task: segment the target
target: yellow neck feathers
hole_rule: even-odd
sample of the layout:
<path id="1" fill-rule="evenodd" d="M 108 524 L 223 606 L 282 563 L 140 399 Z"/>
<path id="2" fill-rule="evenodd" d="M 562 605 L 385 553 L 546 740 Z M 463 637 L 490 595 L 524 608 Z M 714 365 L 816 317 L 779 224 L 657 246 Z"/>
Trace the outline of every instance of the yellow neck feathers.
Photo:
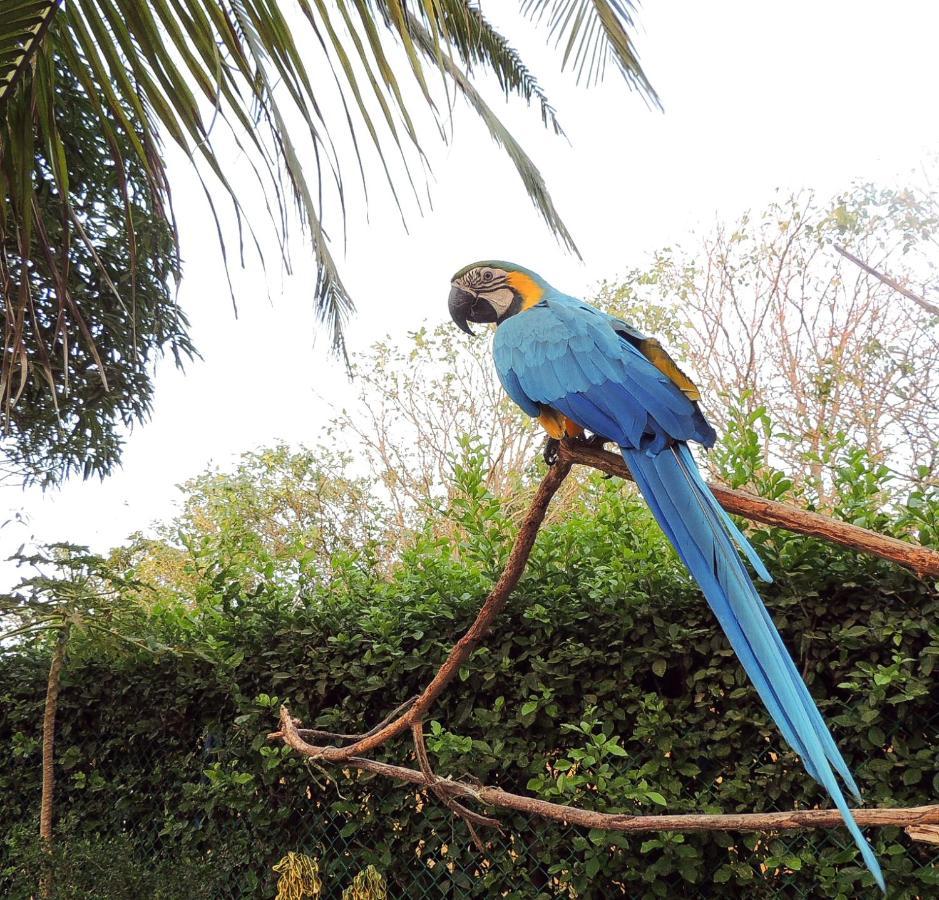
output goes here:
<path id="1" fill-rule="evenodd" d="M 526 310 L 540 302 L 544 293 L 544 289 L 532 278 L 526 274 L 518 272 L 510 272 L 507 276 L 507 280 L 510 286 L 516 290 L 521 298 L 522 304 L 522 310 Z"/>

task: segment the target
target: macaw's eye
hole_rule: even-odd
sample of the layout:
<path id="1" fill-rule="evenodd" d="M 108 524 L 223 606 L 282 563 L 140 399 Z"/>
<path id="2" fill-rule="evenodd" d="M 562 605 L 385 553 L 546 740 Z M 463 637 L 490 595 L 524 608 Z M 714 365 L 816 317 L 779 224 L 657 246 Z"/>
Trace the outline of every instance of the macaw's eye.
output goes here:
<path id="1" fill-rule="evenodd" d="M 487 270 L 483 273 L 482 277 L 484 282 L 491 282 L 493 278 L 493 273 Z"/>

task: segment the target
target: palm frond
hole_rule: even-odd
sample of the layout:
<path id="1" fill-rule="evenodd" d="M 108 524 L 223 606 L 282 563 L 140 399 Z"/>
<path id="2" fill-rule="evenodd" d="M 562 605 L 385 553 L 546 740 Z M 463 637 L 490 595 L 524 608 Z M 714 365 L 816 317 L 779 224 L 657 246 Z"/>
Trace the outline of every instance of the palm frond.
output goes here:
<path id="1" fill-rule="evenodd" d="M 641 66 L 632 40 L 627 29 L 634 28 L 632 0 L 522 0 L 521 7 L 523 12 L 537 22 L 545 21 L 549 34 L 559 47 L 564 45 L 562 66 L 574 68 L 578 81 L 589 85 L 601 81 L 611 58 L 630 87 L 636 90 L 657 107 L 661 107 L 660 101 Z"/>
<path id="2" fill-rule="evenodd" d="M 273 234 L 285 268 L 290 268 L 288 232 L 297 221 L 309 239 L 318 265 L 311 300 L 337 354 L 344 354 L 344 326 L 354 307 L 340 275 L 328 229 L 328 210 L 337 208 L 345 225 L 347 168 L 353 164 L 368 198 L 366 153 L 375 155 L 403 220 L 411 203 L 420 210 L 428 188 L 429 165 L 423 148 L 426 113 L 445 139 L 452 94 L 464 97 L 511 160 L 535 206 L 565 246 L 577 250 L 534 163 L 476 89 L 472 77 L 477 69 L 495 73 L 504 92 L 539 107 L 545 126 L 560 132 L 554 108 L 520 55 L 483 14 L 477 0 L 147 0 L 0 0 L 0 244 L 0 405 L 7 411 L 39 379 L 55 398 L 79 341 L 105 394 L 112 371 L 93 343 L 102 323 L 88 319 L 70 294 L 68 260 L 81 244 L 95 278 L 121 306 L 134 311 L 140 222 L 135 220 L 135 191 L 146 190 L 148 214 L 163 224 L 178 252 L 163 147 L 165 141 L 174 142 L 192 161 L 215 219 L 228 277 L 229 254 L 219 197 L 231 207 L 242 265 L 245 245 L 253 242 L 263 266 L 267 235 Z M 519 0 L 525 12 L 545 22 L 580 79 L 595 82 L 611 57 L 632 86 L 657 103 L 626 31 L 632 27 L 628 0 Z M 69 118 L 56 84 L 56 65 L 66 66 L 100 139 L 95 169 L 113 178 L 124 203 L 128 277 L 116 278 L 84 217 L 88 199 L 76 189 L 75 151 L 61 125 Z M 57 309 L 50 333 L 29 324 L 37 307 L 26 276 L 34 253 L 41 259 Z M 258 192 L 269 220 L 249 215 Z M 48 225 L 53 200 L 63 227 Z M 246 191 L 241 167 L 245 166 L 257 192 Z M 231 143 L 240 150 L 241 168 L 231 164 Z"/>
<path id="3" fill-rule="evenodd" d="M 537 79 L 505 36 L 498 31 L 484 15 L 479 5 L 461 0 L 448 0 L 442 7 L 442 21 L 448 42 L 465 66 L 472 72 L 474 66 L 479 66 L 493 73 L 507 96 L 514 93 L 530 104 L 535 102 L 539 105 L 543 123 L 557 134 L 563 134 L 555 110 Z"/>
<path id="4" fill-rule="evenodd" d="M 58 9 L 63 0 L 5 0 L 0 23 L 0 111 L 12 94 L 23 75 L 29 68 Z"/>
<path id="5" fill-rule="evenodd" d="M 542 175 L 533 162 L 513 136 L 509 130 L 488 105 L 466 75 L 446 56 L 442 61 L 445 70 L 469 104 L 480 117 L 496 143 L 504 149 L 514 165 L 532 201 L 548 225 L 568 249 L 580 256 L 572 236 L 555 208 Z M 412 16 L 409 26 L 418 47 L 428 56 L 435 54 L 435 45 L 433 36 L 421 22 Z"/>

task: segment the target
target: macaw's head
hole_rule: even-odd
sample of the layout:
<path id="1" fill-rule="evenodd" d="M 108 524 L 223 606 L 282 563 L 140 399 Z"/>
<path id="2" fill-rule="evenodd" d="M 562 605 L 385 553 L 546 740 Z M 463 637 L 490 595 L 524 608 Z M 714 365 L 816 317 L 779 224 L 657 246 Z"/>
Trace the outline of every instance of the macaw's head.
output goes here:
<path id="1" fill-rule="evenodd" d="M 474 334 L 467 323 L 498 323 L 540 302 L 548 286 L 542 278 L 528 269 L 502 261 L 483 261 L 466 266 L 452 277 L 449 299 L 449 311 L 455 323 L 468 334 Z"/>

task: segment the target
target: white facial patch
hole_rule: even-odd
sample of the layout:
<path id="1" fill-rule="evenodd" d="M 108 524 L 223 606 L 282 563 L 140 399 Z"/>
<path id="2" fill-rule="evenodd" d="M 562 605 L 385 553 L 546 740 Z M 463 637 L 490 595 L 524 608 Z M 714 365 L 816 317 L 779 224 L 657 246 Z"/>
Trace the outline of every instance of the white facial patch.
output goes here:
<path id="1" fill-rule="evenodd" d="M 504 315 L 512 303 L 514 298 L 514 293 L 509 287 L 502 287 L 491 292 L 481 291 L 480 295 L 490 303 L 496 312 L 498 316 Z"/>

